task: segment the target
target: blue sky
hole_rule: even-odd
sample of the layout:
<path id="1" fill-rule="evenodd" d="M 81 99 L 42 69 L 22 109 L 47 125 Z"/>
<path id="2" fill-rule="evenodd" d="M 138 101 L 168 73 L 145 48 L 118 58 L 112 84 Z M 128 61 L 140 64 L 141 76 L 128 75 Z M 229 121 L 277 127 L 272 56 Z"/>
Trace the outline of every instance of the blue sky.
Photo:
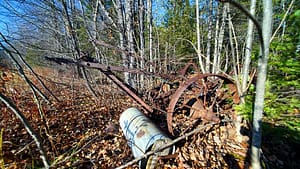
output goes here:
<path id="1" fill-rule="evenodd" d="M 1 5 L 0 7 L 0 31 L 3 33 L 7 31 L 4 31 L 8 28 L 6 28 L 8 23 L 9 23 L 9 18 L 5 16 L 6 9 L 5 11 Z M 2 3 L 1 1 L 3 0 L 0 0 L 1 4 Z"/>
<path id="2" fill-rule="evenodd" d="M 13 30 L 16 29 L 16 25 L 13 17 L 9 16 L 8 10 L 3 7 L 6 3 L 5 0 L 0 0 L 0 28 L 1 34 L 2 32 L 5 36 L 6 35 L 10 34 L 15 31 Z"/>
<path id="3" fill-rule="evenodd" d="M 13 8 L 14 8 L 17 10 L 22 10 L 22 9 L 15 6 L 13 2 L 13 0 L 0 0 L 0 31 L 4 34 L 6 35 L 11 34 L 17 29 L 16 18 L 10 17 L 7 10 L 2 6 L 7 6 L 6 2 L 8 2 L 12 4 Z M 153 9 L 152 7 L 153 13 L 154 23 L 158 25 L 162 23 L 164 18 L 163 18 L 166 12 L 166 5 L 164 0 L 153 0 Z M 190 0 L 191 3 L 194 3 L 194 0 Z M 9 30 L 8 28 L 9 26 Z"/>

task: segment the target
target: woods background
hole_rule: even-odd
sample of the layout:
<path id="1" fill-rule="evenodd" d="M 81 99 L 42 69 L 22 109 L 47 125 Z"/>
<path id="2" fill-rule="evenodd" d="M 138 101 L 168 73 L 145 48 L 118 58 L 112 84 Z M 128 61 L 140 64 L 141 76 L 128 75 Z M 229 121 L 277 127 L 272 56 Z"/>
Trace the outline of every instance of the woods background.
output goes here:
<path id="1" fill-rule="evenodd" d="M 56 57 L 77 59 L 94 59 L 90 61 L 112 66 L 118 66 L 150 72 L 154 74 L 173 74 L 178 71 L 189 61 L 196 63 L 201 73 L 214 73 L 225 74 L 235 80 L 241 100 L 241 104 L 235 106 L 234 110 L 238 116 L 251 122 L 253 115 L 256 90 L 262 87 L 265 91 L 265 99 L 263 112 L 263 129 L 266 135 L 274 131 L 271 126 L 281 127 L 286 134 L 278 134 L 278 140 L 287 139 L 284 144 L 299 142 L 300 122 L 299 123 L 300 93 L 299 75 L 300 71 L 300 4 L 294 0 L 273 0 L 273 10 L 267 72 L 266 85 L 257 86 L 257 80 L 258 62 L 262 55 L 260 35 L 252 21 L 239 9 L 227 2 L 222 2 L 211 0 L 166 0 L 162 1 L 148 0 L 39 0 L 0 0 L 0 20 L 1 44 L 0 51 L 1 77 L 1 93 L 13 98 L 15 94 L 4 82 L 7 73 L 3 73 L 5 68 L 15 71 L 15 69 L 21 70 L 42 69 L 46 72 L 52 72 L 57 79 L 66 75 L 75 79 L 84 80 L 88 91 L 95 98 L 102 97 L 103 89 L 96 88 L 99 83 L 103 84 L 110 83 L 101 73 L 78 66 L 59 65 L 48 61 L 44 57 Z M 161 77 L 124 72 L 118 74 L 128 84 L 142 94 L 162 83 Z M 264 1 L 239 1 L 239 3 L 249 9 L 250 13 L 256 17 L 258 22 L 264 27 Z M 3 122 L 1 129 L 9 130 Z M 284 167 L 286 165 L 278 164 L 273 165 L 280 168 Z M 56 101 L 56 95 L 47 96 Z M 13 63 L 10 59 L 13 55 L 16 59 Z M 1 114 L 5 107 L 1 105 Z M 37 94 L 36 98 L 44 96 Z"/>

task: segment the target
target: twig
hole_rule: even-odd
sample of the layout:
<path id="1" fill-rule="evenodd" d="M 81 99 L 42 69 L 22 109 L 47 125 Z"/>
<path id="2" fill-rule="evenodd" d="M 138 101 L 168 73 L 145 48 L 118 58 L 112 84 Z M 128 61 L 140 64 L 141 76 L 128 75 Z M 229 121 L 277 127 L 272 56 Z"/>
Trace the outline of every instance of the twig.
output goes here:
<path id="1" fill-rule="evenodd" d="M 244 13 L 248 18 L 250 18 L 256 27 L 258 32 L 260 43 L 262 51 L 265 51 L 265 48 L 262 33 L 262 28 L 256 17 L 251 14 L 246 8 L 237 1 L 233 0 L 218 0 L 221 2 L 227 2 L 234 6 Z"/>
<path id="2" fill-rule="evenodd" d="M 81 140 L 74 148 L 73 150 L 73 148 L 69 151 L 64 154 L 60 155 L 51 165 L 51 169 L 52 168 L 68 160 L 72 157 L 80 152 L 89 145 L 100 136 L 95 136 L 81 147 L 79 149 L 78 146 L 77 148 L 78 144 L 80 144 Z M 75 149 L 75 152 L 72 152 L 69 156 L 65 157 L 64 156 L 71 151 L 74 151 Z M 88 137 L 89 138 L 91 135 L 88 136 Z"/>
<path id="3" fill-rule="evenodd" d="M 29 122 L 26 118 L 18 109 L 10 100 L 10 99 L 5 96 L 1 93 L 0 94 L 0 100 L 5 103 L 7 107 L 11 109 L 20 120 L 24 126 L 27 131 L 31 136 L 34 140 L 41 155 L 40 158 L 41 158 L 45 168 L 47 169 L 49 168 L 49 164 L 47 156 L 45 151 L 43 147 L 43 144 L 39 135 L 35 132 L 33 128 Z"/>
<path id="4" fill-rule="evenodd" d="M 245 91 L 249 91 L 248 90 L 250 87 L 254 78 L 256 73 L 256 69 L 255 68 L 250 76 L 250 79 L 247 86 Z"/>
<path id="5" fill-rule="evenodd" d="M 9 56 L 11 60 L 12 60 L 20 75 L 26 82 L 31 88 L 33 90 L 37 91 L 40 96 L 48 103 L 51 103 L 47 96 L 38 89 L 38 87 L 33 84 L 26 75 L 24 71 L 24 70 L 21 65 L 13 55 L 11 51 L 4 45 L 1 42 L 0 45 Z M 5 41 L 7 44 L 7 41 L 4 36 L 3 36 L 1 32 L 0 31 L 0 35 Z"/>
<path id="6" fill-rule="evenodd" d="M 8 44 L 15 52 L 20 60 L 25 66 L 34 76 L 44 89 L 57 101 L 59 101 L 59 100 L 51 91 L 44 83 L 39 77 L 37 74 L 23 58 L 20 52 L 7 40 L 1 32 L 0 31 L 0 36 L 2 37 L 6 44 Z M 2 43 L 1 45 L 5 50 L 6 52 L 10 52 L 7 48 L 3 47 Z M 38 91 L 39 94 L 42 92 Z M 14 62 L 17 62 L 18 63 L 15 59 Z M 11 57 L 13 56 L 10 53 Z M 48 99 L 47 101 L 49 102 Z"/>
<path id="7" fill-rule="evenodd" d="M 134 164 L 143 159 L 160 151 L 167 148 L 184 139 L 185 139 L 190 136 L 201 131 L 206 128 L 214 125 L 218 123 L 216 122 L 211 122 L 207 124 L 198 128 L 194 129 L 194 130 L 179 137 L 175 139 L 171 142 L 166 144 L 163 146 L 159 148 L 154 151 L 151 151 L 147 153 L 140 157 L 136 158 L 133 160 L 123 165 L 116 168 L 117 169 L 122 169 L 129 166 Z"/>
<path id="8" fill-rule="evenodd" d="M 67 32 L 70 33 L 72 38 L 71 39 L 73 42 L 74 48 L 76 52 L 75 57 L 75 59 L 78 59 L 78 56 L 79 58 L 81 54 L 80 45 L 79 47 L 79 42 L 77 34 L 73 26 L 73 25 L 70 14 L 69 13 L 67 5 L 67 1 L 63 0 L 64 1 L 61 1 L 63 7 L 64 13 L 65 13 L 68 25 L 67 25 L 70 29 L 71 32 Z M 96 98 L 94 99 L 98 99 L 96 92 L 91 85 L 89 79 L 87 77 L 86 73 L 86 69 L 83 67 L 79 67 L 79 70 L 82 71 L 77 73 L 81 73 L 86 82 L 86 85 L 91 94 Z M 70 10 L 71 14 L 73 14 L 74 11 Z M 77 53 L 77 57 L 76 56 Z"/>
<path id="9" fill-rule="evenodd" d="M 43 111 L 42 108 L 42 106 L 38 98 L 37 93 L 40 94 L 43 98 L 48 98 L 46 96 L 44 97 L 44 95 L 29 79 L 26 75 L 21 65 L 20 64 L 12 54 L 12 52 L 5 47 L 1 42 L 0 44 L 2 48 L 7 52 L 14 63 L 20 74 L 29 86 L 32 91 L 34 98 L 34 100 L 36 104 L 43 123 L 45 125 L 46 133 L 49 138 L 49 140 L 51 144 L 52 149 L 54 149 L 55 153 L 56 154 L 57 154 L 56 149 L 52 141 L 50 132 L 48 124 Z M 26 62 L 22 57 L 18 50 L 11 44 L 8 41 L 2 34 L 0 31 L 0 34 L 1 36 L 8 45 L 15 50 L 20 59 L 26 66 L 29 70 L 40 82 L 44 88 L 44 89 L 48 90 L 53 97 L 58 101 L 58 100 L 55 96 L 46 86 L 39 77 Z M 45 100 L 49 102 L 49 100 L 47 99 Z"/>
<path id="10" fill-rule="evenodd" d="M 287 16 L 291 9 L 293 4 L 295 1 L 296 0 L 292 0 L 290 3 L 290 4 L 285 14 L 284 15 L 284 16 L 276 30 L 274 32 L 270 40 L 271 43 L 272 41 L 276 35 L 279 30 L 286 19 Z"/>
<path id="11" fill-rule="evenodd" d="M 20 153 L 30 146 L 33 142 L 34 144 L 34 141 L 31 141 L 31 142 L 27 144 L 16 152 L 16 153 L 13 154 L 16 155 Z"/>

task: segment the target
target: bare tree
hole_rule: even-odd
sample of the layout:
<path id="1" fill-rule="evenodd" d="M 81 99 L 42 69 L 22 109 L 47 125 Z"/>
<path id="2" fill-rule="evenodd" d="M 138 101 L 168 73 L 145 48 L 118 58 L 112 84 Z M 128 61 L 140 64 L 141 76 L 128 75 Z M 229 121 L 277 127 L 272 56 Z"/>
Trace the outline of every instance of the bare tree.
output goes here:
<path id="1" fill-rule="evenodd" d="M 75 59 L 79 59 L 79 58 L 81 55 L 81 51 L 79 43 L 78 36 L 74 28 L 74 18 L 76 14 L 74 13 L 75 11 L 75 2 L 71 1 L 70 2 L 70 7 L 71 11 L 67 10 L 69 9 L 68 6 L 67 2 L 64 0 L 62 0 L 62 5 L 66 19 L 66 27 L 70 30 L 68 31 L 71 37 L 72 41 L 73 47 L 75 51 L 74 55 Z M 78 67 L 79 72 L 77 73 L 81 73 L 86 82 L 86 85 L 89 90 L 94 97 L 97 98 L 97 95 L 95 91 L 92 87 L 88 79 L 85 68 L 83 67 Z M 70 15 L 71 13 L 71 17 Z"/>
<path id="2" fill-rule="evenodd" d="M 7 107 L 11 109 L 14 113 L 20 120 L 24 126 L 27 131 L 34 140 L 38 148 L 41 155 L 41 158 L 45 168 L 47 169 L 51 167 L 50 166 L 48 160 L 47 155 L 43 147 L 43 144 L 41 139 L 39 135 L 35 131 L 32 127 L 31 125 L 26 118 L 18 109 L 7 97 L 0 93 L 0 100 L 5 103 Z"/>
<path id="3" fill-rule="evenodd" d="M 263 0 L 263 23 L 262 30 L 263 38 L 263 42 L 261 50 L 261 55 L 258 60 L 258 69 L 257 67 L 258 72 L 256 88 L 255 103 L 254 102 L 253 122 L 252 139 L 251 152 L 251 165 L 253 169 L 259 169 L 261 168 L 260 161 L 261 138 L 262 124 L 262 119 L 264 106 L 265 86 L 266 79 L 267 75 L 267 68 L 269 51 L 270 41 L 272 30 L 272 0 Z"/>
<path id="4" fill-rule="evenodd" d="M 203 73 L 205 72 L 205 70 L 203 62 L 201 53 L 201 49 L 200 44 L 201 46 L 200 30 L 200 21 L 199 16 L 200 18 L 199 9 L 199 0 L 196 0 L 196 22 L 197 26 L 196 24 L 197 40 L 197 53 L 199 61 L 200 68 Z"/>
<path id="5" fill-rule="evenodd" d="M 150 68 L 150 72 L 154 72 L 153 63 L 154 65 L 153 52 L 153 48 L 152 50 L 153 43 L 152 26 L 153 28 L 152 23 L 152 0 L 147 0 L 147 20 L 148 24 L 149 38 L 149 54 Z"/>
<path id="6" fill-rule="evenodd" d="M 145 7 L 144 2 L 143 0 L 139 0 L 138 2 L 139 10 L 139 38 L 140 58 L 140 68 L 143 70 L 145 67 L 145 37 L 144 39 L 145 34 L 144 33 L 145 29 L 144 25 L 145 11 Z M 139 85 L 142 90 L 144 87 L 144 76 L 145 75 L 141 74 L 139 80 Z"/>
<path id="7" fill-rule="evenodd" d="M 125 22 L 125 14 L 124 7 L 122 3 L 123 2 L 119 0 L 115 0 L 114 2 L 113 0 L 114 8 L 116 9 L 117 17 L 117 24 L 119 28 L 118 32 L 119 36 L 119 48 L 124 51 L 125 51 L 126 45 L 126 36 L 125 31 L 126 33 Z M 129 61 L 128 57 L 126 53 L 122 52 L 121 54 L 122 58 L 123 66 L 127 68 L 129 67 Z M 124 72 L 124 78 L 126 83 L 129 84 L 129 74 L 128 72 Z"/>
<path id="8" fill-rule="evenodd" d="M 135 68 L 136 64 L 135 66 L 136 59 L 134 56 L 135 52 L 134 45 L 135 45 L 134 41 L 134 37 L 133 20 L 133 15 L 134 1 L 132 0 L 127 0 L 125 3 L 125 16 L 126 30 L 127 44 L 127 48 L 129 52 L 129 57 L 128 55 L 129 61 L 129 67 L 131 68 Z M 134 88 L 136 87 L 136 85 L 135 81 L 136 77 L 134 74 L 130 74 L 128 84 Z"/>
<path id="9" fill-rule="evenodd" d="M 222 14 L 221 25 L 219 25 L 219 19 L 217 20 L 215 34 L 215 43 L 213 59 L 212 72 L 213 73 L 218 73 L 220 70 L 221 55 L 221 51 L 223 47 L 224 34 L 225 30 L 226 23 L 225 21 L 227 17 L 227 12 L 229 7 L 229 3 L 225 3 L 223 7 Z"/>
<path id="10" fill-rule="evenodd" d="M 212 32 L 213 15 L 213 0 L 211 0 L 209 1 L 208 18 L 208 25 L 207 29 L 208 33 L 207 34 L 206 53 L 206 57 L 205 72 L 210 72 L 210 66 L 211 62 L 210 64 L 211 52 L 211 48 Z"/>
<path id="11" fill-rule="evenodd" d="M 241 102 L 243 103 L 245 102 L 244 97 L 245 94 L 247 89 L 246 89 L 247 87 L 249 70 L 251 59 L 252 46 L 253 38 L 254 24 L 252 20 L 250 18 L 248 21 L 247 36 L 246 43 L 244 60 L 243 69 L 242 89 L 240 90 L 242 91 Z M 251 0 L 250 10 L 250 14 L 255 15 L 256 0 Z"/>

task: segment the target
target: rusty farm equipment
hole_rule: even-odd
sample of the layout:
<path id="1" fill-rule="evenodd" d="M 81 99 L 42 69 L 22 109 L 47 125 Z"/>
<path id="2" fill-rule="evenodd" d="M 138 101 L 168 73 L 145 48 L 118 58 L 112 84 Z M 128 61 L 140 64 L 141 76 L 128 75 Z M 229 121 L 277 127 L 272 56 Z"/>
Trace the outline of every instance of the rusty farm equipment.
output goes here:
<path id="1" fill-rule="evenodd" d="M 203 121 L 212 121 L 219 122 L 224 116 L 224 112 L 231 108 L 229 105 L 232 103 L 238 104 L 240 100 L 235 82 L 228 75 L 222 74 L 215 74 L 207 73 L 203 74 L 198 71 L 196 64 L 191 62 L 187 63 L 183 69 L 172 75 L 161 75 L 148 72 L 137 69 L 132 69 L 116 66 L 109 66 L 95 62 L 81 60 L 77 60 L 61 58 L 51 58 L 47 57 L 46 59 L 57 63 L 74 64 L 80 66 L 99 70 L 122 90 L 127 93 L 130 97 L 143 107 L 145 114 L 151 116 L 151 114 L 156 113 L 163 114 L 167 123 L 167 128 L 170 134 L 174 135 L 178 135 L 184 130 L 185 126 L 192 125 L 200 119 Z M 149 75 L 155 75 L 167 80 L 159 86 L 151 90 L 150 93 L 151 98 L 145 99 L 145 97 L 140 97 L 136 90 L 127 84 L 113 72 L 126 72 Z M 179 116 L 175 120 L 174 116 Z"/>

